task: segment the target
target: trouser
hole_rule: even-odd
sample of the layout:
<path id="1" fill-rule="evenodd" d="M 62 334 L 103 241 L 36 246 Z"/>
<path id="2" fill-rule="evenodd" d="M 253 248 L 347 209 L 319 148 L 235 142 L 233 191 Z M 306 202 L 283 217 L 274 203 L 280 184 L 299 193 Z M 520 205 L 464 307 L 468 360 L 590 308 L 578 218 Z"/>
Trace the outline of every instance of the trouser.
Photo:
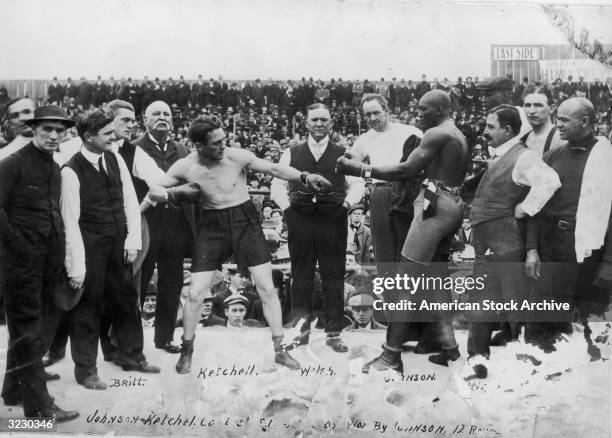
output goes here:
<path id="1" fill-rule="evenodd" d="M 182 209 L 167 208 L 163 205 L 159 205 L 147 217 L 149 227 L 150 241 L 149 250 L 142 266 L 140 295 L 141 307 L 144 302 L 148 285 L 156 265 L 158 277 L 157 286 L 157 301 L 155 315 L 155 328 L 154 341 L 157 346 L 173 341 L 181 292 L 183 285 L 183 265 L 185 257 L 190 255 L 194 239 L 188 222 Z"/>
<path id="2" fill-rule="evenodd" d="M 138 303 L 138 294 L 133 285 L 130 273 L 132 267 L 123 263 L 125 233 L 118 232 L 111 235 L 101 235 L 88 232 L 82 229 L 86 255 L 86 273 L 83 296 L 69 314 L 71 347 L 72 357 L 75 364 L 75 377 L 79 383 L 89 375 L 97 373 L 96 361 L 101 328 L 108 325 L 108 316 L 114 328 L 114 333 L 120 350 L 130 357 L 141 357 L 143 345 L 143 332 Z M 103 307 L 106 315 L 102 317 Z"/>
<path id="3" fill-rule="evenodd" d="M 378 276 L 383 277 L 392 275 L 397 267 L 397 263 L 400 259 L 401 251 L 409 229 L 412 217 L 407 217 L 395 215 L 390 215 L 392 204 L 392 192 L 391 183 L 376 183 L 373 187 L 370 197 L 370 209 L 371 213 L 370 222 Z"/>
<path id="4" fill-rule="evenodd" d="M 430 218 L 423 218 L 423 204 L 424 194 L 422 189 L 414 204 L 414 216 L 405 240 L 401 248 L 402 256 L 396 272 L 401 276 L 406 275 L 416 277 L 423 275 L 444 277 L 448 275 L 447 269 L 448 257 L 447 242 L 458 228 L 462 217 L 463 204 L 459 196 L 443 190 L 438 193 L 436 214 Z M 427 330 L 436 337 L 444 350 L 457 347 L 450 315 L 425 312 L 389 311 L 388 316 L 387 345 L 393 348 L 400 348 L 403 343 L 409 340 L 410 334 L 416 327 L 424 322 L 429 322 Z M 434 293 L 422 291 L 429 296 L 421 294 L 413 295 L 399 292 L 386 295 L 391 297 L 391 301 L 399 302 L 403 299 L 415 300 L 418 307 L 422 298 L 430 299 L 436 295 L 440 301 L 450 301 L 450 295 L 440 291 Z"/>
<path id="5" fill-rule="evenodd" d="M 482 304 L 485 299 L 492 300 L 496 302 L 507 302 L 514 301 L 520 303 L 527 298 L 527 280 L 524 270 L 525 251 L 519 225 L 514 217 L 512 216 L 477 224 L 473 227 L 474 233 L 473 243 L 475 254 L 474 274 L 475 278 L 485 278 L 485 289 L 481 291 L 475 291 L 471 297 L 476 302 Z M 511 339 L 517 339 L 521 328 L 526 319 L 524 312 L 511 310 L 500 313 L 477 311 L 471 311 L 468 338 L 468 354 L 489 356 L 491 351 L 489 346 L 492 332 L 500 327 L 500 322 L 508 325 L 508 334 Z"/>
<path id="6" fill-rule="evenodd" d="M 291 259 L 292 280 L 291 295 L 292 313 L 293 319 L 297 320 L 302 317 L 312 318 L 313 310 L 313 285 L 317 260 L 321 277 L 323 297 L 323 305 L 325 321 L 325 332 L 331 334 L 341 333 L 343 326 L 345 261 L 346 257 L 347 227 L 347 210 L 339 205 L 335 210 L 328 212 L 320 212 L 313 214 L 304 213 L 293 207 L 288 208 L 285 215 L 288 228 L 288 247 Z"/>
<path id="7" fill-rule="evenodd" d="M 538 250 L 541 262 L 541 274 L 539 279 L 531 282 L 531 301 L 554 300 L 558 303 L 563 302 L 570 303 L 571 311 L 562 311 L 532 312 L 525 336 L 527 340 L 540 336 L 549 337 L 562 333 L 571 331 L 571 324 L 574 317 L 573 311 L 576 307 L 584 320 L 590 315 L 596 314 L 601 315 L 608 307 L 610 296 L 609 291 L 591 285 L 603 256 L 603 250 L 592 251 L 592 255 L 579 264 L 576 259 L 574 231 L 573 226 L 568 229 L 559 229 L 559 221 L 543 219 L 540 228 L 540 233 L 538 241 Z"/>
<path id="8" fill-rule="evenodd" d="M 44 237 L 37 232 L 16 228 L 16 232 L 29 247 L 19 254 L 8 253 L 5 274 L 4 302 L 9 336 L 6 371 L 1 396 L 6 400 L 23 400 L 24 416 L 36 416 L 43 410 L 52 409 L 53 401 L 48 392 L 42 364 L 42 359 L 45 349 L 44 333 L 49 333 L 48 338 L 52 338 L 56 328 L 58 312 L 54 311 L 53 300 L 53 292 L 59 280 L 64 261 L 64 233 Z"/>

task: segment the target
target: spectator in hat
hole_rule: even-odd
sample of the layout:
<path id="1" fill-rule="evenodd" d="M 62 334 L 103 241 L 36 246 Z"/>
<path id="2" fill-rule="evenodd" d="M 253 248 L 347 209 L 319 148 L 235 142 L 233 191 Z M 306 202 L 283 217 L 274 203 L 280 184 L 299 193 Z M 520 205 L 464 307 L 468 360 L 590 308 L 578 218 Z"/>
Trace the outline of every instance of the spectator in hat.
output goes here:
<path id="1" fill-rule="evenodd" d="M 60 213 L 61 178 L 59 165 L 51 158 L 66 134 L 66 130 L 75 125 L 60 107 L 51 105 L 37 108 L 27 122 L 32 128 L 32 138 L 29 143 L 13 154 L 0 162 L 0 248 L 3 254 L 4 306 L 9 337 L 2 397 L 6 405 L 14 406 L 23 403 L 24 417 L 50 417 L 59 422 L 72 420 L 79 415 L 77 411 L 64 411 L 55 404 L 47 389 L 45 372 L 42 363 L 42 357 L 55 332 L 49 310 L 53 308 L 51 301 L 54 289 L 59 282 L 64 260 L 65 239 L 64 228 Z"/>
<path id="2" fill-rule="evenodd" d="M 507 77 L 488 77 L 478 84 L 477 89 L 481 92 L 484 108 L 487 112 L 496 107 L 503 104 L 507 104 L 512 105 L 513 101 L 512 93 L 513 95 L 514 82 Z M 517 106 L 521 120 L 521 130 L 517 136 L 519 140 L 525 136 L 532 130 L 524 110 L 521 106 Z"/>
<path id="3" fill-rule="evenodd" d="M 247 312 L 247 306 L 249 302 L 247 298 L 241 294 L 233 294 L 224 299 L 224 312 L 226 319 L 226 326 L 234 328 L 251 327 L 262 327 L 258 321 L 250 319 L 245 319 Z"/>
<path id="4" fill-rule="evenodd" d="M 213 301 L 213 297 L 206 297 L 202 304 L 199 323 L 202 327 L 219 326 L 224 326 L 226 321 L 222 318 L 212 313 Z"/>
<path id="5" fill-rule="evenodd" d="M 57 77 L 53 77 L 53 82 L 49 86 L 47 92 L 47 100 L 49 104 L 58 105 L 58 106 L 63 103 L 64 93 L 64 89 L 62 85 L 58 82 Z"/>
<path id="6" fill-rule="evenodd" d="M 213 298 L 213 313 L 220 317 L 225 317 L 225 309 L 224 300 L 231 295 L 241 295 L 245 297 L 247 301 L 247 311 L 250 311 L 253 304 L 258 297 L 257 295 L 246 290 L 246 288 L 250 282 L 249 276 L 245 272 L 238 269 L 236 265 L 231 265 L 227 270 L 227 280 L 224 287 L 223 286 Z"/>
<path id="7" fill-rule="evenodd" d="M 355 204 L 349 211 L 347 246 L 352 248 L 357 263 L 362 264 L 366 264 L 370 262 L 370 249 L 372 246 L 372 237 L 370 229 L 363 223 L 363 219 L 365 208 L 362 204 Z"/>
<path id="8" fill-rule="evenodd" d="M 345 328 L 345 330 L 357 330 L 361 329 L 366 330 L 386 330 L 386 326 L 380 323 L 373 318 L 373 307 L 374 299 L 371 294 L 362 291 L 358 291 L 350 296 L 347 302 L 347 306 L 351 313 L 354 321 L 352 324 Z"/>

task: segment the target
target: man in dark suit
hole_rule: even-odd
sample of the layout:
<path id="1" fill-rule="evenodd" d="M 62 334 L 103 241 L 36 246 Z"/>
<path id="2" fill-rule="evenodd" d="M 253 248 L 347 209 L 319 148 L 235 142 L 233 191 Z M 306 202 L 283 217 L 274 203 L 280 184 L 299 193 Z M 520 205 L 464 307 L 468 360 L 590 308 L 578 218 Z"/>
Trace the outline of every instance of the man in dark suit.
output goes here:
<path id="1" fill-rule="evenodd" d="M 317 103 L 308 107 L 307 120 L 309 139 L 287 150 L 279 162 L 302 171 L 319 173 L 333 183 L 332 192 L 326 195 L 316 194 L 299 183 L 285 183 L 278 179 L 273 180 L 271 198 L 284 210 L 288 228 L 288 245 L 292 263 L 292 277 L 293 281 L 291 297 L 294 319 L 305 316 L 309 320 L 301 329 L 307 331 L 313 318 L 313 284 L 317 260 L 323 284 L 326 342 L 335 352 L 347 352 L 348 348 L 340 337 L 343 326 L 343 300 L 347 234 L 348 230 L 347 215 L 349 209 L 360 201 L 365 191 L 363 181 L 356 178 L 346 178 L 335 171 L 335 161 L 346 152 L 344 148 L 329 141 L 332 124 L 330 110 L 323 104 Z M 309 342 L 305 336 L 303 344 Z"/>
<path id="2" fill-rule="evenodd" d="M 92 85 L 92 94 L 93 102 L 94 106 L 99 107 L 104 103 L 108 101 L 108 87 L 102 80 L 101 76 L 97 76 L 97 82 Z"/>
<path id="3" fill-rule="evenodd" d="M 62 109 L 56 106 L 45 106 L 34 110 L 34 117 L 27 122 L 33 126 L 33 140 L 18 151 L 0 162 L 0 245 L 4 258 L 2 265 L 5 274 L 4 301 L 9 338 L 2 397 L 6 405 L 16 405 L 23 402 L 24 417 L 54 417 L 57 422 L 72 420 L 80 415 L 74 411 L 63 411 L 54 402 L 47 389 L 45 374 L 42 363 L 44 337 L 45 315 L 52 305 L 52 293 L 59 280 L 63 263 L 65 235 L 59 209 L 61 181 L 59 165 L 53 161 L 53 152 L 58 150 L 68 128 L 75 125 L 66 116 Z"/>
<path id="4" fill-rule="evenodd" d="M 176 207 L 168 203 L 148 209 L 145 214 L 150 232 L 150 244 L 149 251 L 143 263 L 141 282 L 141 296 L 145 295 L 147 286 L 157 262 L 158 275 L 156 321 L 154 341 L 156 347 L 171 353 L 179 353 L 181 348 L 172 343 L 181 289 L 183 284 L 183 259 L 191 255 L 195 224 L 194 207 L 187 205 Z M 187 156 L 190 152 L 185 146 L 170 139 L 169 135 L 172 130 L 172 114 L 169 106 L 161 101 L 155 101 L 148 106 L 145 112 L 146 135 L 133 142 L 154 159 L 160 169 L 165 172 L 178 160 Z"/>
<path id="5" fill-rule="evenodd" d="M 61 84 L 59 84 L 55 76 L 51 85 L 49 85 L 47 94 L 48 102 L 54 105 L 59 105 L 62 103 L 64 95 L 64 89 Z"/>
<path id="6" fill-rule="evenodd" d="M 77 103 L 82 109 L 88 109 L 92 102 L 93 95 L 92 92 L 93 89 L 91 84 L 87 81 L 85 77 L 82 77 L 78 88 Z"/>

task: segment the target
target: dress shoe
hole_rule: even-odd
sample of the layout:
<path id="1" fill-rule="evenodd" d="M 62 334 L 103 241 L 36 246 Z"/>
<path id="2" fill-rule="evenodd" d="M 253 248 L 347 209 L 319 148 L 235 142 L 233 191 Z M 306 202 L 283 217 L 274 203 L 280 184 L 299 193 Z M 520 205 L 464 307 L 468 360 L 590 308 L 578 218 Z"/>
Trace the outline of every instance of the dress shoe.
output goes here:
<path id="1" fill-rule="evenodd" d="M 367 374 L 369 373 L 370 367 L 380 372 L 388 370 L 392 370 L 398 372 L 399 374 L 403 374 L 403 364 L 401 360 L 401 356 L 398 355 L 397 358 L 393 357 L 394 358 L 389 357 L 389 356 L 385 350 L 382 354 L 371 361 L 365 364 L 362 369 L 362 373 Z"/>
<path id="2" fill-rule="evenodd" d="M 493 336 L 489 343 L 490 346 L 506 346 L 508 342 L 508 337 L 506 332 L 504 331 L 500 331 Z"/>
<path id="3" fill-rule="evenodd" d="M 58 362 L 63 359 L 66 355 L 58 356 L 57 356 L 48 352 L 43 358 L 42 361 L 43 367 L 47 367 L 53 365 L 53 364 Z"/>
<path id="4" fill-rule="evenodd" d="M 176 354 L 181 353 L 181 347 L 175 345 L 170 342 L 167 342 L 163 344 L 157 344 L 154 346 L 158 349 L 162 349 L 169 353 Z"/>
<path id="5" fill-rule="evenodd" d="M 136 365 L 130 364 L 126 364 L 120 365 L 124 371 L 136 371 L 144 373 L 160 373 L 160 368 L 156 366 L 150 364 L 144 359 L 134 364 Z"/>
<path id="6" fill-rule="evenodd" d="M 103 390 L 107 389 L 107 385 L 103 382 L 102 382 L 97 374 L 91 374 L 86 377 L 80 382 L 78 383 L 80 384 L 88 389 Z"/>
<path id="7" fill-rule="evenodd" d="M 326 345 L 330 346 L 335 352 L 343 353 L 348 352 L 348 347 L 344 342 L 339 336 L 334 336 L 332 337 L 327 337 L 326 341 Z"/>
<path id="8" fill-rule="evenodd" d="M 54 418 L 55 422 L 60 423 L 70 421 L 76 419 L 80 414 L 76 411 L 67 411 L 63 410 L 58 406 L 54 403 L 52 408 L 48 409 L 44 409 L 39 412 L 40 417 L 47 418 Z"/>
<path id="9" fill-rule="evenodd" d="M 45 370 L 44 375 L 44 377 L 46 381 L 60 380 L 60 376 L 59 374 L 47 372 Z"/>
<path id="10" fill-rule="evenodd" d="M 448 366 L 448 361 L 456 361 L 460 356 L 459 349 L 457 347 L 448 350 L 444 350 L 440 353 L 429 357 L 429 361 L 435 364 L 443 366 Z"/>

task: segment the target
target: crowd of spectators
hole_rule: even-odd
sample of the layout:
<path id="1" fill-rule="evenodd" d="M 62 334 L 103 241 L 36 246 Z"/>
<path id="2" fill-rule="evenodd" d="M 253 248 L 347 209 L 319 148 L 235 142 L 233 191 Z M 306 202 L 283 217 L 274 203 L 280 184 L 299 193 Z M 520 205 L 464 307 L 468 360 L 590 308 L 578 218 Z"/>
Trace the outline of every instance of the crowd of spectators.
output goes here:
<path id="1" fill-rule="evenodd" d="M 449 93 L 452 103 L 452 118 L 466 137 L 474 159 L 470 173 L 478 172 L 479 162 L 488 158 L 487 143 L 482 136 L 485 126 L 484 109 L 477 89 L 479 78 L 465 77 L 452 82 L 445 78 L 440 82 L 436 77 L 431 82 L 424 74 L 419 81 L 406 80 L 344 81 L 340 78 L 327 81 L 302 78 L 298 81 L 261 80 L 238 82 L 198 78 L 194 81 L 153 78 L 140 80 L 104 80 L 88 81 L 83 77 L 77 85 L 69 78 L 61 83 L 54 77 L 45 97 L 37 104 L 54 103 L 65 108 L 69 116 L 75 118 L 88 108 L 99 107 L 116 98 L 131 102 L 136 110 L 137 123 L 132 138 L 141 137 L 145 132 L 142 116 L 145 108 L 153 101 L 163 100 L 171 107 L 173 114 L 173 139 L 193 148 L 187 134 L 189 123 L 201 114 L 218 117 L 228 136 L 228 146 L 249 149 L 259 158 L 278 162 L 284 149 L 306 138 L 305 108 L 315 102 L 325 103 L 330 109 L 333 122 L 331 141 L 350 149 L 357 137 L 368 129 L 358 106 L 363 94 L 378 93 L 388 100 L 392 121 L 414 125 L 418 123 L 418 102 L 421 96 L 432 89 L 440 89 Z M 286 228 L 283 223 L 282 211 L 269 199 L 271 175 L 249 172 L 247 181 L 251 195 L 260 212 L 266 237 L 270 243 L 270 249 L 277 263 L 289 262 L 286 252 Z M 576 82 L 570 75 L 565 81 L 560 78 L 550 85 L 554 93 L 556 107 L 569 96 L 589 97 L 597 110 L 599 134 L 610 138 L 612 79 L 587 83 L 581 77 Z M 347 259 L 347 276 L 358 280 L 347 282 L 346 300 L 354 296 L 374 259 L 371 247 L 358 250 L 349 240 L 349 255 Z M 0 86 L 0 111 L 4 116 L 0 134 L 0 147 L 6 145 L 13 137 L 5 108 L 11 98 L 4 87 Z M 520 83 L 515 83 L 513 98 L 515 105 L 522 105 L 522 94 L 529 81 L 524 77 Z M 285 277 L 274 278 L 282 298 L 288 296 L 285 281 L 289 270 L 284 266 Z M 253 313 L 254 303 L 248 302 L 245 315 L 265 323 L 264 314 Z M 366 191 L 361 216 L 365 227 L 369 226 L 368 195 Z M 222 317 L 222 307 L 215 301 L 212 313 Z M 230 272 L 226 278 L 228 285 L 235 273 Z M 369 301 L 359 297 L 359 303 Z"/>

